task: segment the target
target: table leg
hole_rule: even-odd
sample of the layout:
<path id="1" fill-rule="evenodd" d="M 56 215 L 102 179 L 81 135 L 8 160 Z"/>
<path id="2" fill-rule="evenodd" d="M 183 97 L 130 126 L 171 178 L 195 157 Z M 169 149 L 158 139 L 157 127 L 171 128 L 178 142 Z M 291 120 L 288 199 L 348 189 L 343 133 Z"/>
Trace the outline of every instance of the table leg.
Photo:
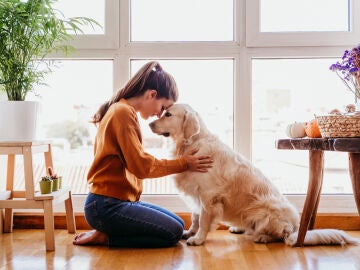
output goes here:
<path id="1" fill-rule="evenodd" d="M 301 218 L 298 236 L 296 246 L 303 246 L 304 241 L 306 233 L 308 229 L 312 229 L 316 216 L 322 186 L 323 178 L 324 159 L 324 155 L 323 151 L 319 150 L 309 150 L 309 180 L 307 194 L 302 213 Z"/>
<path id="2" fill-rule="evenodd" d="M 360 215 L 360 153 L 349 153 L 349 169 L 350 177 L 352 182 L 352 186 L 356 204 L 359 215 Z"/>

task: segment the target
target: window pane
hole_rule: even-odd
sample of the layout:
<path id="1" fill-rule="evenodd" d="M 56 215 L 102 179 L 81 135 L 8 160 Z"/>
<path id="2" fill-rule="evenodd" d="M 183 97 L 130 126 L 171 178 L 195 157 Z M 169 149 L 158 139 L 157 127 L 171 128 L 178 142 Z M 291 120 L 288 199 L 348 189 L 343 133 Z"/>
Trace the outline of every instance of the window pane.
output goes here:
<path id="1" fill-rule="evenodd" d="M 268 0 L 261 0 L 260 5 L 260 11 L 261 17 L 260 22 L 260 31 L 263 32 L 310 31 L 349 31 L 349 13 L 349 0 Z"/>
<path id="2" fill-rule="evenodd" d="M 253 120 L 253 159 L 255 164 L 264 171 L 283 193 L 306 193 L 308 180 L 308 151 L 279 150 L 275 148 L 275 139 L 286 138 L 286 126 L 293 122 L 305 122 L 314 118 L 314 114 L 320 115 L 325 114 L 335 108 L 343 111 L 347 104 L 354 103 L 353 96 L 346 88 L 334 72 L 329 70 L 329 66 L 337 60 L 331 59 L 287 59 L 279 60 L 259 59 L 253 61 L 253 91 L 252 95 L 253 99 L 252 109 Z M 323 193 L 352 193 L 351 183 L 348 173 L 348 158 L 346 153 L 332 152 L 325 152 Z"/>
<path id="3" fill-rule="evenodd" d="M 29 96 L 29 100 L 40 100 L 42 108 L 40 117 L 39 138 L 49 138 L 53 139 L 53 160 L 55 172 L 59 175 L 62 175 L 64 184 L 70 186 L 73 194 L 84 194 L 88 193 L 87 181 L 87 172 L 93 158 L 93 142 L 96 132 L 95 126 L 89 122 L 92 116 L 98 108 L 103 102 L 111 97 L 113 88 L 112 84 L 113 80 L 113 62 L 102 60 L 79 60 L 75 61 L 62 61 L 56 62 L 57 67 L 53 73 L 47 74 L 45 83 L 48 85 L 43 86 L 38 89 L 39 98 L 33 96 Z M 18 190 L 24 187 L 23 166 L 23 161 L 21 157 L 17 156 L 15 175 L 15 185 L 14 189 Z M 44 155 L 34 155 L 34 176 L 35 182 L 45 173 L 44 162 Z M 6 179 L 6 158 L 2 155 L 0 158 L 0 179 Z M 5 189 L 5 181 L 0 181 L 0 190 Z"/>
<path id="4" fill-rule="evenodd" d="M 172 74 L 177 83 L 180 94 L 178 103 L 187 103 L 195 109 L 203 119 L 209 130 L 215 134 L 222 140 L 232 148 L 233 144 L 233 60 L 161 60 L 160 63 L 166 71 Z M 141 122 L 143 135 L 144 137 L 143 141 L 146 151 L 158 158 L 166 158 L 171 156 L 172 145 L 171 139 L 153 134 L 147 124 L 155 119 L 145 121 L 138 117 Z M 172 176 L 144 181 L 144 194 L 153 194 L 160 193 L 173 194 L 178 192 L 173 185 Z M 139 60 L 133 60 L 131 63 L 131 70 L 133 75 L 147 61 Z"/>
<path id="5" fill-rule="evenodd" d="M 233 0 L 139 0 L 131 0 L 131 41 L 226 41 L 233 40 Z"/>
<path id="6" fill-rule="evenodd" d="M 66 18 L 73 17 L 86 17 L 91 18 L 97 21 L 102 27 L 96 26 L 92 27 L 88 25 L 85 25 L 81 27 L 85 34 L 89 35 L 96 34 L 105 34 L 105 0 L 61 0 L 54 3 L 54 7 L 62 12 Z"/>

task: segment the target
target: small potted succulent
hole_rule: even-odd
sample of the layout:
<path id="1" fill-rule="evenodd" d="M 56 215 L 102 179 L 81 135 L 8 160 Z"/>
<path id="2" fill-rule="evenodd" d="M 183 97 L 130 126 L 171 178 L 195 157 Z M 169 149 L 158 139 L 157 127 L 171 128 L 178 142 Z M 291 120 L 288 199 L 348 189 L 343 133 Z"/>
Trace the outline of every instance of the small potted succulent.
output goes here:
<path id="1" fill-rule="evenodd" d="M 53 181 L 50 176 L 43 176 L 40 181 L 39 183 L 40 187 L 40 190 L 41 194 L 50 194 L 52 192 L 53 186 Z"/>
<path id="2" fill-rule="evenodd" d="M 62 177 L 57 175 L 58 174 L 54 173 L 51 167 L 48 167 L 47 171 L 49 176 L 53 183 L 52 190 L 53 191 L 59 191 L 57 190 L 61 189 L 62 185 Z"/>

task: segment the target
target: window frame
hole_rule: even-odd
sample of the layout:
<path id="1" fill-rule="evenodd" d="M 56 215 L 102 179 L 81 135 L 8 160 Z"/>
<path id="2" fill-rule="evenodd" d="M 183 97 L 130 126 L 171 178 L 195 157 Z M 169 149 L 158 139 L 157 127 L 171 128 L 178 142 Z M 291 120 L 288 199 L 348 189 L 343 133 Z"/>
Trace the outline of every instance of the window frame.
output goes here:
<path id="1" fill-rule="evenodd" d="M 246 17 L 246 45 L 249 47 L 253 47 L 296 46 L 345 46 L 351 44 L 357 44 L 360 33 L 360 19 L 357 11 L 360 10 L 360 2 L 355 0 L 349 0 L 350 12 L 350 16 L 349 23 L 350 31 L 346 32 L 338 31 L 328 31 L 324 32 L 320 31 L 312 32 L 260 32 L 260 6 L 261 0 L 246 0 L 246 14 L 251 15 Z"/>
<path id="2" fill-rule="evenodd" d="M 105 17 L 104 34 L 98 34 L 92 35 L 86 34 L 73 36 L 73 40 L 68 43 L 73 46 L 78 50 L 83 49 L 115 49 L 119 47 L 119 17 L 118 15 L 120 10 L 119 7 L 119 1 L 115 0 L 104 0 L 105 8 Z"/>
<path id="3" fill-rule="evenodd" d="M 251 92 L 252 86 L 251 61 L 255 58 L 292 58 L 339 57 L 343 52 L 345 48 L 352 47 L 356 42 L 356 37 L 360 31 L 360 2 L 350 0 L 353 8 L 352 19 L 353 31 L 345 35 L 341 33 L 316 33 L 316 39 L 321 41 L 314 41 L 314 34 L 310 33 L 300 35 L 292 33 L 271 34 L 258 32 L 259 8 L 259 0 L 234 0 L 234 40 L 223 42 L 130 42 L 130 0 L 106 0 L 106 23 L 112 26 L 104 37 L 77 37 L 74 44 L 77 49 L 77 54 L 69 58 L 84 59 L 113 59 L 114 91 L 122 86 L 130 78 L 130 60 L 135 59 L 207 59 L 232 58 L 234 61 L 234 150 L 240 152 L 247 158 L 251 160 L 252 131 L 251 116 L 252 107 Z M 358 213 L 352 195 L 323 195 L 321 199 L 318 213 Z M 189 212 L 179 195 L 143 195 L 142 200 L 156 203 L 173 211 L 180 212 Z M 296 195 L 291 193 L 288 197 L 301 213 L 306 194 Z M 74 208 L 81 213 L 87 195 L 74 195 Z M 89 43 L 92 38 L 98 41 L 91 45 Z"/>

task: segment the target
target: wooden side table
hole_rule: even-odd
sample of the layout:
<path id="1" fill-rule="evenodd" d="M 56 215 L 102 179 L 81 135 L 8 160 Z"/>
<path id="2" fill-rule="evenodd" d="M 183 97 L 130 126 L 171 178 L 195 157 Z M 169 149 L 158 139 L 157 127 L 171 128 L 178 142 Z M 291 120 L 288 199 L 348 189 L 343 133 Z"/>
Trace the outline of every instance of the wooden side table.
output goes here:
<path id="1" fill-rule="evenodd" d="M 76 229 L 72 203 L 71 191 L 69 187 L 64 187 L 58 191 L 43 195 L 39 191 L 35 191 L 34 180 L 36 183 L 41 179 L 34 179 L 33 168 L 33 154 L 38 153 L 43 153 L 45 161 L 45 169 L 53 166 L 51 147 L 51 141 L 31 141 L 27 142 L 0 142 L 0 155 L 7 155 L 7 170 L 6 191 L 0 191 L 0 209 L 5 209 L 4 221 L 0 210 L 0 225 L 1 232 L 12 232 L 13 222 L 13 209 L 43 209 L 44 213 L 45 242 L 47 251 L 55 250 L 53 205 L 61 202 L 65 203 L 67 227 L 69 233 L 75 233 Z M 24 164 L 25 190 L 14 191 L 14 181 L 15 155 L 23 155 Z"/>
<path id="2" fill-rule="evenodd" d="M 304 240 L 307 230 L 313 229 L 318 208 L 323 180 L 324 160 L 324 151 L 333 151 L 348 152 L 349 160 L 349 171 L 355 200 L 358 212 L 360 216 L 360 138 L 302 138 L 298 139 L 280 139 L 276 141 L 276 146 L 278 149 L 297 150 L 309 150 L 309 180 L 306 198 L 301 217 L 300 226 L 296 246 L 303 246 Z"/>

